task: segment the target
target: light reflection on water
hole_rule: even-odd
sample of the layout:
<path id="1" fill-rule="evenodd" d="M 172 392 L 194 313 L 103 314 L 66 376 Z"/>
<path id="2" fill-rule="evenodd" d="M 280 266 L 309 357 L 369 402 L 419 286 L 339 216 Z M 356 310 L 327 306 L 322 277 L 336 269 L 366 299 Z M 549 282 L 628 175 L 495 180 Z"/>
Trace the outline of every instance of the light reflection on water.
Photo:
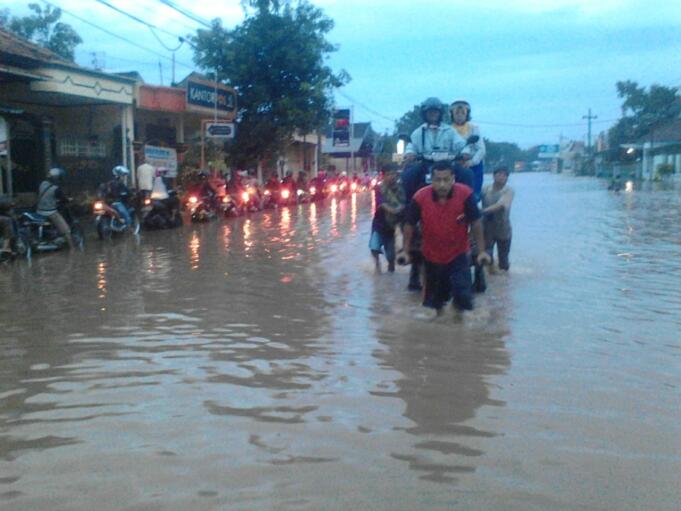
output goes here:
<path id="1" fill-rule="evenodd" d="M 673 480 L 679 469 L 678 373 L 681 290 L 673 276 L 681 273 L 681 245 L 678 234 L 679 195 L 671 191 L 636 190 L 628 194 L 608 194 L 599 182 L 544 175 L 511 176 L 516 193 L 511 274 L 491 276 L 489 292 L 477 298 L 478 314 L 460 325 L 449 318 L 431 323 L 415 320 L 420 297 L 405 293 L 406 269 L 375 277 L 366 247 L 374 201 L 372 193 L 165 232 L 143 233 L 140 246 L 124 241 L 88 248 L 83 255 L 38 257 L 30 269 L 20 265 L 0 269 L 0 285 L 16 299 L 0 301 L 0 501 L 4 509 L 118 509 L 124 498 L 128 508 L 192 509 L 196 508 L 235 509 L 453 509 L 558 509 L 589 508 L 593 494 L 604 509 L 624 509 L 643 491 L 651 508 L 673 510 L 679 496 Z M 353 488 L 339 501 L 338 491 Z"/>

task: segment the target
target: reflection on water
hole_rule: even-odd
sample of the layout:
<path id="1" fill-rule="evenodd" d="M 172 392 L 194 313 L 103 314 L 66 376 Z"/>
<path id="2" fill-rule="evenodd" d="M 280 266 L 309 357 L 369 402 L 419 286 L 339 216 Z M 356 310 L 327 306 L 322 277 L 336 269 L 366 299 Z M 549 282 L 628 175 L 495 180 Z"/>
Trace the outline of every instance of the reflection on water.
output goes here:
<path id="1" fill-rule="evenodd" d="M 140 244 L 125 238 L 110 244 L 90 243 L 83 254 L 60 253 L 0 269 L 0 367 L 0 509 L 61 509 L 153 509 L 627 509 L 643 495 L 649 509 L 675 510 L 680 496 L 675 479 L 681 467 L 678 369 L 681 290 L 673 276 L 681 272 L 681 246 L 678 235 L 679 193 L 672 190 L 642 190 L 610 195 L 598 181 L 536 175 L 511 177 L 516 193 L 511 274 L 490 276 L 490 291 L 477 299 L 477 313 L 460 324 L 447 317 L 432 323 L 415 320 L 420 297 L 405 293 L 407 273 L 374 275 L 366 246 L 374 200 L 371 193 L 169 231 L 143 233 Z"/>
<path id="2" fill-rule="evenodd" d="M 357 196 L 354 192 L 350 197 L 351 207 L 351 220 L 350 231 L 354 233 L 357 229 Z"/>
<path id="3" fill-rule="evenodd" d="M 102 299 L 106 298 L 107 288 L 107 282 L 106 273 L 107 269 L 106 262 L 100 261 L 97 265 L 97 288 L 99 291 L 99 298 Z"/>
<path id="4" fill-rule="evenodd" d="M 189 244 L 190 254 L 191 252 L 190 259 L 191 269 L 196 271 L 199 267 L 201 242 L 197 232 L 194 232 Z"/>
<path id="5" fill-rule="evenodd" d="M 319 233 L 318 221 L 317 216 L 318 215 L 317 208 L 317 203 L 311 203 L 308 210 L 309 214 L 309 220 L 310 232 L 313 238 L 317 237 Z"/>

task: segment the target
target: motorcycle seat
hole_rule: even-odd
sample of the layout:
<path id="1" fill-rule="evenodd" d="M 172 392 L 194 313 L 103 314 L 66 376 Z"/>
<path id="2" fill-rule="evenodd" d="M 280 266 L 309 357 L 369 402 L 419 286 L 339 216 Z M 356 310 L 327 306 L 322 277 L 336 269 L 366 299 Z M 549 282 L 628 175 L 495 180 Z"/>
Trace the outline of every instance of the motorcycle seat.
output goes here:
<path id="1" fill-rule="evenodd" d="M 23 212 L 23 216 L 32 222 L 32 223 L 45 225 L 49 225 L 50 223 L 49 219 L 45 216 L 39 214 L 35 212 Z"/>

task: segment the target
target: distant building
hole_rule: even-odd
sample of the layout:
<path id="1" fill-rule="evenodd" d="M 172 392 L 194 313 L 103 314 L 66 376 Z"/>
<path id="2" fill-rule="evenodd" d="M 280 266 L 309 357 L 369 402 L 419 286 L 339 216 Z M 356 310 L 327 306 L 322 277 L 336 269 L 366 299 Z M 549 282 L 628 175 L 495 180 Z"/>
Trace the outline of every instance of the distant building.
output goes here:
<path id="1" fill-rule="evenodd" d="M 352 123 L 350 143 L 350 147 L 337 147 L 333 145 L 333 140 L 330 129 L 323 143 L 321 151 L 326 160 L 327 167 L 333 167 L 339 172 L 346 172 L 351 175 L 354 172 L 361 173 L 375 170 L 374 145 L 378 136 L 373 130 L 370 122 Z"/>
<path id="2" fill-rule="evenodd" d="M 131 165 L 133 161 L 133 135 L 134 79 L 84 68 L 61 57 L 10 32 L 0 28 L 0 121 L 1 128 L 0 153 L 0 195 L 35 191 L 50 167 L 59 165 L 68 169 L 68 180 L 72 183 L 95 186 L 115 164 Z"/>
<path id="3" fill-rule="evenodd" d="M 654 179 L 658 177 L 658 172 L 661 165 L 667 165 L 671 166 L 672 176 L 677 179 L 681 179 L 681 119 L 676 118 L 655 128 L 648 134 L 638 139 L 634 144 L 630 144 L 630 147 L 642 151 L 642 158 L 640 159 L 638 171 L 640 176 L 644 179 Z"/>

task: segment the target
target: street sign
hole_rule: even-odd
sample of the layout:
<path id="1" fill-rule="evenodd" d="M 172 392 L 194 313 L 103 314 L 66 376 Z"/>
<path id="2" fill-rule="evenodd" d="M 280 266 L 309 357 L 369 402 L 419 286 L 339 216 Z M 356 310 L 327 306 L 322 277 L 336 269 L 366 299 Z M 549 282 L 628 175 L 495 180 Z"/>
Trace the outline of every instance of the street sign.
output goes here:
<path id="1" fill-rule="evenodd" d="M 560 152 L 560 146 L 556 144 L 557 145 L 540 145 L 539 150 L 538 158 L 543 159 L 548 159 L 557 158 Z"/>
<path id="2" fill-rule="evenodd" d="M 234 123 L 228 122 L 215 121 L 211 122 L 207 122 L 205 125 L 205 130 L 206 136 L 210 138 L 221 139 L 233 139 L 235 134 L 235 130 Z"/>

